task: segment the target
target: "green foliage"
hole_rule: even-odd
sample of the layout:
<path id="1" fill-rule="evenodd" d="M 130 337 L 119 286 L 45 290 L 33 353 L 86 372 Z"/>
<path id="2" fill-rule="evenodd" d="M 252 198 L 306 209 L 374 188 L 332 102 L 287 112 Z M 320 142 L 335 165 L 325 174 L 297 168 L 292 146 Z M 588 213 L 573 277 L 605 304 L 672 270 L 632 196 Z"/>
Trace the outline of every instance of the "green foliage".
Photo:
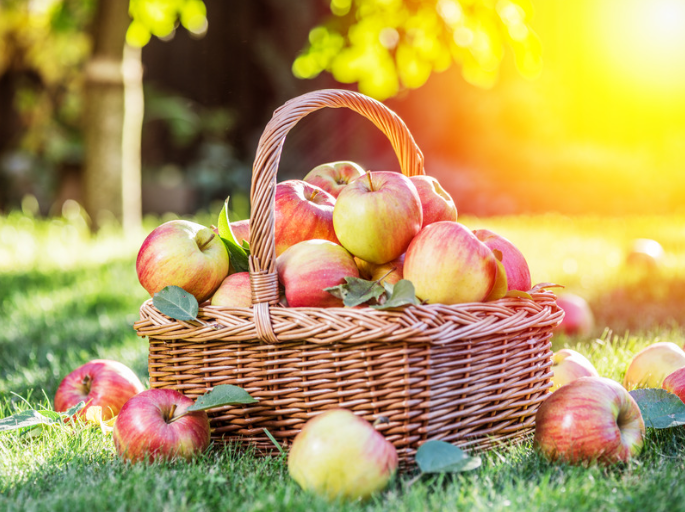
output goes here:
<path id="1" fill-rule="evenodd" d="M 403 89 L 413 89 L 422 86 L 433 72 L 445 71 L 454 61 L 461 65 L 464 79 L 480 87 L 491 87 L 496 81 L 499 67 L 507 46 L 512 50 L 520 73 L 527 78 L 537 77 L 541 70 L 541 52 L 540 43 L 531 26 L 533 10 L 529 0 L 432 0 L 421 2 L 413 0 L 331 0 L 330 5 L 333 16 L 309 32 L 309 45 L 294 62 L 292 68 L 294 75 L 299 78 L 312 78 L 324 71 L 330 72 L 337 81 L 344 83 L 357 83 L 361 92 L 381 100 L 397 95 Z"/>
<path id="2" fill-rule="evenodd" d="M 168 37 L 176 29 L 178 22 L 194 35 L 201 36 L 206 32 L 208 24 L 206 14 L 206 7 L 202 0 L 130 0 L 129 12 L 133 20 L 128 28 L 126 39 L 130 45 L 140 47 L 145 46 L 153 35 L 160 38 Z"/>

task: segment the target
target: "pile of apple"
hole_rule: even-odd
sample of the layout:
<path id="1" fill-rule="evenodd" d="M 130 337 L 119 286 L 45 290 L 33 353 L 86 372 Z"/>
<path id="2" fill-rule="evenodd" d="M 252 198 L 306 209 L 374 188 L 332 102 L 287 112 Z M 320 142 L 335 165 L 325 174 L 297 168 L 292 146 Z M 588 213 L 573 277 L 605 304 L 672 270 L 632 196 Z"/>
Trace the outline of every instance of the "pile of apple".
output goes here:
<path id="1" fill-rule="evenodd" d="M 435 178 L 428 176 L 407 177 L 397 172 L 383 171 L 366 172 L 357 164 L 345 161 L 319 165 L 300 180 L 289 180 L 276 184 L 274 210 L 276 266 L 284 297 L 282 304 L 291 307 L 341 307 L 343 300 L 325 290 L 343 283 L 348 276 L 392 284 L 404 278 L 412 283 L 418 299 L 425 303 L 453 304 L 494 300 L 503 297 L 511 290 L 528 291 L 531 287 L 530 272 L 524 256 L 509 240 L 489 230 L 471 230 L 458 222 L 456 204 Z M 246 272 L 233 272 L 228 253 L 216 231 L 189 221 L 175 220 L 161 225 L 150 233 L 139 251 L 136 266 L 140 283 L 152 296 L 169 285 L 179 286 L 202 302 L 210 299 L 211 306 L 248 307 L 252 305 L 249 276 Z M 249 220 L 230 223 L 237 245 L 249 240 Z"/>

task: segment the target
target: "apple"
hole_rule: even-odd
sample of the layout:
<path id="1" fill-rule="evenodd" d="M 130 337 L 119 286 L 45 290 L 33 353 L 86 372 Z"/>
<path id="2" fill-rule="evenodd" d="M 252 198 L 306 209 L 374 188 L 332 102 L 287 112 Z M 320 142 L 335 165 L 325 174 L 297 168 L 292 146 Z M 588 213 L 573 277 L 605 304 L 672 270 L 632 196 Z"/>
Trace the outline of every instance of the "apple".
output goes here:
<path id="1" fill-rule="evenodd" d="M 288 180 L 277 184 L 275 192 L 275 209 L 274 213 L 276 256 L 278 256 L 291 246 L 301 241 L 313 239 L 323 239 L 338 243 L 333 226 L 333 211 L 336 200 L 332 195 L 318 187 L 300 180 Z"/>
<path id="2" fill-rule="evenodd" d="M 628 391 L 611 379 L 600 377 L 581 377 L 558 389 L 542 402 L 536 414 L 534 442 L 540 451 L 552 461 L 560 460 L 573 464 L 595 462 L 610 464 L 621 461 L 625 462 L 639 453 L 643 446 L 645 427 L 639 407 Z"/>
<path id="3" fill-rule="evenodd" d="M 332 500 L 337 499 L 349 500 L 364 499 L 385 488 L 398 467 L 398 457 L 395 447 L 366 420 L 345 409 L 332 409 L 318 415 L 308 421 L 294 439 L 288 458 L 288 468 L 290 476 L 304 489 Z"/>
<path id="4" fill-rule="evenodd" d="M 214 306 L 237 307 L 246 307 L 248 308 L 252 306 L 252 296 L 249 272 L 238 272 L 230 275 L 226 277 L 210 299 L 210 304 Z"/>
<path id="5" fill-rule="evenodd" d="M 685 367 L 672 371 L 663 381 L 661 387 L 665 390 L 677 395 L 681 400 L 685 402 Z"/>
<path id="6" fill-rule="evenodd" d="M 582 354 L 572 349 L 564 348 L 554 353 L 552 357 L 552 370 L 554 374 L 552 379 L 553 387 L 548 391 L 553 392 L 560 387 L 581 377 L 599 377 L 599 374 L 590 361 Z"/>
<path id="7" fill-rule="evenodd" d="M 323 289 L 344 283 L 344 278 L 348 276 L 359 277 L 358 269 L 352 256 L 348 251 L 341 246 L 331 241 L 314 239 L 301 242 L 290 247 L 277 258 L 276 264 L 279 280 L 285 289 L 285 296 L 289 307 L 343 307 L 342 301 Z"/>
<path id="8" fill-rule="evenodd" d="M 410 179 L 399 173 L 387 171 L 368 172 L 362 177 L 352 182 L 341 191 L 337 199 L 333 213 L 333 226 L 341 245 L 356 257 L 374 264 L 383 264 L 398 258 L 405 250 L 421 228 L 423 218 L 420 199 L 416 188 Z"/>
<path id="9" fill-rule="evenodd" d="M 468 229 L 458 222 L 442 221 L 427 225 L 411 242 L 406 252 L 403 277 L 413 283 L 417 297 L 430 303 L 452 304 L 483 301 L 488 297 L 495 284 L 497 273 L 497 263 L 493 252 Z"/>
<path id="10" fill-rule="evenodd" d="M 493 252 L 497 267 L 495 282 L 490 292 L 485 300 L 486 302 L 496 300 L 505 297 L 508 291 L 508 286 L 506 270 L 502 262 L 499 258 L 502 254 Z"/>
<path id="11" fill-rule="evenodd" d="M 474 231 L 475 236 L 488 247 L 492 250 L 499 250 L 502 256 L 501 260 L 506 272 L 507 284 L 507 290 L 514 290 L 527 291 L 531 289 L 531 277 L 528 265 L 525 258 L 519 249 L 511 242 L 506 238 L 488 229 L 479 229 Z"/>
<path id="12" fill-rule="evenodd" d="M 335 198 L 337 198 L 342 189 L 352 181 L 365 174 L 364 169 L 354 162 L 348 161 L 338 161 L 320 165 L 311 170 L 302 180 L 319 187 L 329 193 Z"/>
<path id="13" fill-rule="evenodd" d="M 249 219 L 237 221 L 230 223 L 231 229 L 235 237 L 237 243 L 242 246 L 243 241 L 247 241 L 249 244 L 250 238 L 250 229 Z"/>
<path id="14" fill-rule="evenodd" d="M 658 342 L 650 345 L 639 351 L 633 358 L 629 364 L 624 379 L 624 386 L 629 390 L 636 388 L 659 388 L 666 377 L 673 372 L 685 366 L 685 351 L 673 342 Z"/>
<path id="15" fill-rule="evenodd" d="M 396 284 L 399 280 L 403 279 L 403 272 L 405 253 L 396 259 L 381 265 L 370 263 L 355 257 L 355 261 L 359 270 L 360 276 L 368 280 L 377 281 L 381 280 L 380 283 Z"/>
<path id="16" fill-rule="evenodd" d="M 58 386 L 54 400 L 55 411 L 64 412 L 82 401 L 86 402 L 86 407 L 79 411 L 79 415 L 85 418 L 89 407 L 102 407 L 102 420 L 107 420 L 117 415 L 124 404 L 132 397 L 145 389 L 138 377 L 132 370 L 120 362 L 103 359 L 96 359 L 88 362 L 69 373 Z"/>
<path id="17" fill-rule="evenodd" d="M 630 250 L 626 257 L 626 262 L 629 266 L 638 267 L 642 267 L 653 270 L 657 268 L 663 263 L 664 255 L 664 250 L 660 243 L 655 240 L 640 238 L 634 240 Z"/>
<path id="18" fill-rule="evenodd" d="M 431 176 L 423 175 L 410 176 L 410 179 L 415 186 L 419 195 L 422 208 L 423 219 L 422 228 L 437 221 L 457 221 L 457 209 L 452 198 L 441 186 L 437 179 Z"/>
<path id="19" fill-rule="evenodd" d="M 588 336 L 594 327 L 594 316 L 590 307 L 585 299 L 578 295 L 570 293 L 563 293 L 557 299 L 557 304 L 564 312 L 564 317 L 560 324 L 555 328 L 555 332 L 559 333 L 563 333 L 570 336 Z"/>
<path id="20" fill-rule="evenodd" d="M 207 449 L 210 443 L 210 423 L 206 411 L 197 411 L 187 412 L 187 408 L 194 404 L 194 400 L 173 389 L 150 389 L 131 398 L 122 408 L 116 419 L 112 433 L 115 447 L 120 457 L 133 462 L 178 458 L 189 460 Z"/>
<path id="21" fill-rule="evenodd" d="M 196 223 L 184 220 L 171 220 L 154 229 L 145 239 L 137 256 L 136 269 L 140 283 L 151 296 L 170 285 L 177 285 L 194 296 L 200 303 L 209 298 L 227 275 L 229 268 L 229 258 L 228 253 L 221 239 L 210 229 Z"/>

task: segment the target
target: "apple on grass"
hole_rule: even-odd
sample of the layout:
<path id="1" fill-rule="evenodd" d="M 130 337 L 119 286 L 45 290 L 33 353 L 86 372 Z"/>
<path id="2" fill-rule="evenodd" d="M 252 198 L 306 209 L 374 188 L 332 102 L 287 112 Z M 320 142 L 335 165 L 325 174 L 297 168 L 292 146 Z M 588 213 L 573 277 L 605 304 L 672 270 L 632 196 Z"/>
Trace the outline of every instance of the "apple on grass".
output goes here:
<path id="1" fill-rule="evenodd" d="M 441 186 L 437 179 L 431 176 L 423 175 L 416 175 L 409 178 L 415 186 L 419 195 L 422 208 L 423 219 L 422 228 L 435 222 L 442 221 L 457 221 L 457 209 L 452 198 Z"/>
<path id="2" fill-rule="evenodd" d="M 490 249 L 500 251 L 502 257 L 501 261 L 505 269 L 507 281 L 507 290 L 514 290 L 527 291 L 531 289 L 531 277 L 529 268 L 526 259 L 518 248 L 506 238 L 488 229 L 479 229 L 474 231 L 474 235 Z"/>
<path id="3" fill-rule="evenodd" d="M 552 370 L 554 374 L 552 379 L 553 387 L 548 391 L 553 392 L 557 389 L 581 377 L 591 377 L 589 376 L 599 377 L 599 374 L 590 361 L 582 354 L 572 349 L 564 348 L 554 353 L 552 357 Z"/>
<path id="4" fill-rule="evenodd" d="M 300 180 L 289 180 L 277 184 L 275 192 L 275 209 L 274 213 L 276 256 L 282 254 L 285 250 L 299 242 L 312 239 L 323 239 L 338 243 L 333 224 L 333 211 L 336 200 L 332 195 L 318 187 Z"/>
<path id="5" fill-rule="evenodd" d="M 78 414 L 85 419 L 90 407 L 100 407 L 102 411 L 102 419 L 106 421 L 117 415 L 125 403 L 131 398 L 145 389 L 138 377 L 132 370 L 120 362 L 102 359 L 92 360 L 69 373 L 61 382 L 57 389 L 54 401 L 54 407 L 57 412 L 65 412 L 82 401 L 87 404 Z"/>
<path id="6" fill-rule="evenodd" d="M 448 221 L 441 221 L 426 226 L 411 242 L 406 252 L 403 277 L 413 283 L 417 297 L 430 303 L 452 304 L 483 301 L 488 297 L 496 282 L 497 270 L 496 258 L 491 250 L 484 244 L 468 229 L 460 223 Z"/>
<path id="7" fill-rule="evenodd" d="M 581 377 L 560 388 L 543 401 L 536 414 L 534 442 L 540 451 L 552 461 L 559 460 L 574 464 L 597 462 L 607 464 L 627 461 L 641 451 L 644 439 L 645 427 L 639 407 L 627 390 L 611 379 L 600 377 Z"/>
<path id="8" fill-rule="evenodd" d="M 637 388 L 659 388 L 666 377 L 676 370 L 685 367 L 685 351 L 673 342 L 657 342 L 646 347 L 638 352 L 633 358 L 629 364 L 624 379 L 624 385 L 626 389 L 631 390 Z"/>
<path id="9" fill-rule="evenodd" d="M 681 400 L 685 402 L 685 367 L 676 370 L 669 374 L 663 381 L 661 387 L 665 390 L 678 396 Z"/>
<path id="10" fill-rule="evenodd" d="M 249 272 L 237 272 L 226 277 L 211 298 L 210 304 L 214 306 L 237 307 L 252 307 L 252 296 Z"/>
<path id="11" fill-rule="evenodd" d="M 578 295 L 570 293 L 563 293 L 557 299 L 557 304 L 564 312 L 564 317 L 559 325 L 555 328 L 554 332 L 561 333 L 571 336 L 585 336 L 589 335 L 595 325 L 594 316 L 590 307 L 586 300 L 582 297 Z"/>
<path id="12" fill-rule="evenodd" d="M 337 161 L 319 165 L 310 171 L 302 180 L 321 188 L 336 198 L 344 187 L 359 177 L 365 174 L 364 169 L 354 162 L 348 161 Z"/>
<path id="13" fill-rule="evenodd" d="M 338 499 L 347 500 L 365 499 L 385 488 L 398 467 L 398 457 L 395 447 L 366 420 L 345 409 L 332 409 L 318 415 L 308 421 L 294 439 L 288 458 L 288 468 L 290 476 L 304 489 L 332 500 Z"/>
<path id="14" fill-rule="evenodd" d="M 167 286 L 173 285 L 178 286 L 194 296 L 200 304 L 209 298 L 227 275 L 229 270 L 229 258 L 228 253 L 221 239 L 210 229 L 196 223 L 184 220 L 174 220 L 165 223 L 154 229 L 145 239 L 139 251 L 136 262 L 136 270 L 140 284 L 152 296 Z"/>
<path id="15" fill-rule="evenodd" d="M 285 289 L 285 296 L 289 307 L 343 307 L 343 301 L 323 289 L 345 283 L 344 278 L 349 276 L 359 277 L 358 269 L 353 258 L 348 251 L 341 246 L 328 240 L 307 240 L 294 245 L 288 249 L 277 258 L 276 264 L 279 280 Z"/>
<path id="16" fill-rule="evenodd" d="M 133 462 L 161 460 L 169 460 L 175 458 L 190 459 L 206 450 L 210 443 L 210 423 L 206 411 L 197 411 L 187 412 L 188 408 L 196 402 L 173 389 L 150 389 L 139 394 L 129 400 L 122 408 L 116 419 L 112 433 L 115 447 L 120 457 Z"/>
<path id="17" fill-rule="evenodd" d="M 410 179 L 399 173 L 387 171 L 368 172 L 348 185 L 339 193 L 333 212 L 333 223 L 336 235 L 342 246 L 355 256 L 367 262 L 380 265 L 392 261 L 404 253 L 411 241 L 420 230 L 423 218 L 420 199 L 416 188 Z"/>

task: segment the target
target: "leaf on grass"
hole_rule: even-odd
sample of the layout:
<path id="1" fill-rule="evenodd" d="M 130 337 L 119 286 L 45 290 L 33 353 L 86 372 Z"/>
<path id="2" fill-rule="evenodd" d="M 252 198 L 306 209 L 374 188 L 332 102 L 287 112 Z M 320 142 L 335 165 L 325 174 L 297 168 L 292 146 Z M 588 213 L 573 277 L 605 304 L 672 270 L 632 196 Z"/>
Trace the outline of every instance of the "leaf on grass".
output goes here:
<path id="1" fill-rule="evenodd" d="M 238 386 L 228 385 L 217 385 L 212 390 L 197 398 L 196 402 L 188 408 L 188 411 L 206 410 L 212 408 L 230 405 L 249 404 L 257 402 L 248 392 Z"/>
<path id="2" fill-rule="evenodd" d="M 162 313 L 174 319 L 182 321 L 197 320 L 198 308 L 198 304 L 196 298 L 191 294 L 187 292 L 180 287 L 171 285 L 154 294 L 153 299 L 153 305 Z"/>
<path id="3" fill-rule="evenodd" d="M 86 405 L 85 401 L 82 401 L 67 410 L 64 414 L 65 416 L 70 417 L 76 414 L 77 413 L 86 406 Z"/>
<path id="4" fill-rule="evenodd" d="M 384 287 L 375 281 L 371 281 L 351 276 L 345 277 L 346 283 L 323 289 L 336 297 L 342 299 L 345 306 L 352 307 L 362 304 L 370 300 L 379 298 L 385 291 Z"/>
<path id="5" fill-rule="evenodd" d="M 394 285 L 386 285 L 387 297 L 383 304 L 375 305 L 371 305 L 372 308 L 382 310 L 401 307 L 408 305 L 417 305 L 420 303 L 415 294 L 415 290 L 413 285 L 409 280 L 401 279 Z"/>
<path id="6" fill-rule="evenodd" d="M 52 411 L 45 411 L 27 410 L 2 419 L 0 419 L 0 432 L 25 428 L 28 427 L 34 427 L 38 425 L 61 423 L 61 415 Z M 53 413 L 48 415 L 43 413 Z"/>
<path id="7" fill-rule="evenodd" d="M 447 473 L 462 472 L 472 470 L 481 466 L 481 459 L 478 457 L 472 457 L 468 455 L 461 449 L 447 442 L 436 440 L 432 440 L 426 442 L 419 447 L 415 456 L 415 460 L 422 473 Z"/>
<path id="8" fill-rule="evenodd" d="M 630 391 L 630 395 L 634 398 L 640 409 L 645 426 L 657 429 L 662 429 L 685 425 L 685 404 L 678 396 L 663 389 L 638 389 Z"/>

